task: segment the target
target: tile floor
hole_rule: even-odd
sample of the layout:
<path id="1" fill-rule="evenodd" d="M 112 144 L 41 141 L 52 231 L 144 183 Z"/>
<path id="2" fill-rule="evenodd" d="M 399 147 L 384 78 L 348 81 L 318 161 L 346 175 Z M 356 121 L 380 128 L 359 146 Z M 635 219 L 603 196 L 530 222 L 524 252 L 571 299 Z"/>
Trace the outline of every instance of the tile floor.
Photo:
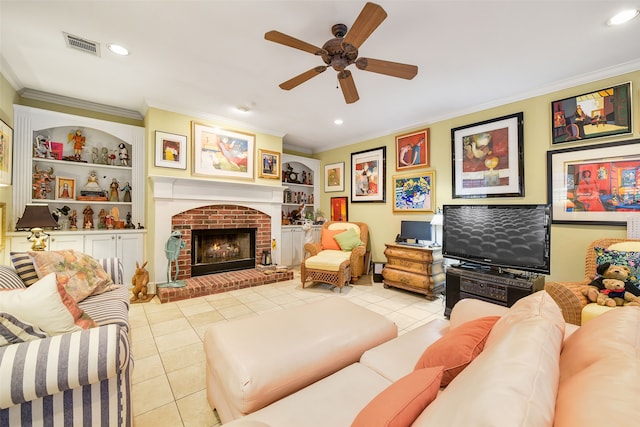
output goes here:
<path id="1" fill-rule="evenodd" d="M 325 285 L 302 289 L 297 270 L 293 280 L 170 303 L 160 304 L 157 298 L 145 304 L 135 304 L 131 306 L 130 314 L 132 345 L 135 362 L 132 391 L 134 426 L 210 427 L 221 425 L 216 413 L 210 407 L 207 401 L 205 386 L 205 360 L 202 341 L 206 328 L 212 324 L 260 314 L 310 302 L 319 299 L 332 297 L 345 298 L 390 318 L 396 323 L 401 334 L 437 318 L 443 318 L 445 300 L 428 301 L 421 295 L 397 289 L 384 289 L 381 283 L 373 283 L 370 276 L 361 279 L 358 285 L 344 289 L 341 295 L 336 288 L 334 293 Z"/>

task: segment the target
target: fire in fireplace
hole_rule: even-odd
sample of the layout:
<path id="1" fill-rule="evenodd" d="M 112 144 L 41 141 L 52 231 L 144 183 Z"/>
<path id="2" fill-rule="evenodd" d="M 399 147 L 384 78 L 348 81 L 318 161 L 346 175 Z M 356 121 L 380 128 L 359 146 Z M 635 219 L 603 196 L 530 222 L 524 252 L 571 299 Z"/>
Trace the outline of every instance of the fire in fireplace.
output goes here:
<path id="1" fill-rule="evenodd" d="M 256 264 L 255 254 L 256 250 L 256 228 L 242 228 L 238 229 L 193 229 L 191 240 L 191 277 L 221 272 L 255 268 Z"/>

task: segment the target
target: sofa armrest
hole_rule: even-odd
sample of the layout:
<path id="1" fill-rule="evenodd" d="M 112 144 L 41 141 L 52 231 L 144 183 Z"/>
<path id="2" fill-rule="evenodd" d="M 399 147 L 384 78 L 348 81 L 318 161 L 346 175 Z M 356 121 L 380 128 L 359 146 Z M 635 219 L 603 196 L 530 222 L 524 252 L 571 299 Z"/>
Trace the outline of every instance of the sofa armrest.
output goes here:
<path id="1" fill-rule="evenodd" d="M 322 249 L 322 248 L 320 243 L 305 243 L 304 248 L 305 252 L 309 252 L 310 256 L 314 256 L 318 254 Z"/>
<path id="2" fill-rule="evenodd" d="M 589 302 L 585 296 L 581 292 L 582 288 L 590 282 L 582 282 L 549 282 L 545 284 L 544 288 L 560 307 L 564 318 L 565 322 L 577 325 L 581 325 L 581 314 L 582 310 Z"/>
<path id="3" fill-rule="evenodd" d="M 19 404 L 81 386 L 96 383 L 115 376 L 120 370 L 125 370 L 130 358 L 128 340 L 126 334 L 119 325 L 114 324 L 7 346 L 0 348 L 0 377 L 4 379 L 0 383 L 0 410 Z"/>

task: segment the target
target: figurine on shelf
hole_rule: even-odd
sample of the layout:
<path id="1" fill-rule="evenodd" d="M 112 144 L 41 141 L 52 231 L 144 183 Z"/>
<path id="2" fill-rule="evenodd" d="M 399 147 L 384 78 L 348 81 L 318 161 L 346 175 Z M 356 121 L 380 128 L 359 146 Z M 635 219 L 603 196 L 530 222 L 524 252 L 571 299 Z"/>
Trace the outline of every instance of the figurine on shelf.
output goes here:
<path id="1" fill-rule="evenodd" d="M 112 151 L 114 152 L 109 153 L 108 157 L 109 161 L 108 164 L 113 165 L 115 165 L 117 156 L 116 155 L 116 150 Z"/>
<path id="2" fill-rule="evenodd" d="M 74 157 L 76 161 L 80 161 L 82 155 L 83 149 L 86 143 L 86 137 L 83 136 L 81 130 L 76 130 L 75 133 L 70 133 L 68 137 L 68 143 L 73 143 Z"/>
<path id="3" fill-rule="evenodd" d="M 107 228 L 106 222 L 107 216 L 107 214 L 104 208 L 100 210 L 98 215 L 99 219 L 98 225 L 98 229 L 103 229 Z"/>
<path id="4" fill-rule="evenodd" d="M 119 184 L 116 178 L 113 178 L 111 183 L 110 186 L 110 190 L 109 201 L 114 202 L 119 202 L 119 196 L 118 194 Z"/>
<path id="5" fill-rule="evenodd" d="M 87 205 L 83 211 L 84 217 L 84 227 L 85 229 L 89 229 L 93 228 L 93 216 L 94 212 L 90 205 Z"/>
<path id="6" fill-rule="evenodd" d="M 114 228 L 114 218 L 112 215 L 108 215 L 107 214 L 105 223 L 107 228 L 108 229 L 110 230 Z"/>
<path id="7" fill-rule="evenodd" d="M 131 202 L 131 191 L 132 187 L 130 185 L 127 181 L 121 190 L 122 191 L 124 191 L 123 200 L 123 202 Z"/>
<path id="8" fill-rule="evenodd" d="M 105 196 L 104 192 L 100 186 L 98 182 L 98 178 L 96 170 L 89 171 L 89 176 L 82 192 L 81 191 L 82 195 L 101 196 Z"/>
<path id="9" fill-rule="evenodd" d="M 128 166 L 129 162 L 129 153 L 125 143 L 120 143 L 118 146 L 119 151 L 118 152 L 119 159 L 120 161 L 120 165 L 124 166 Z"/>
<path id="10" fill-rule="evenodd" d="M 53 174 L 54 170 L 52 166 L 47 170 L 40 170 L 37 164 L 35 166 L 35 171 L 32 176 L 33 180 L 32 183 L 32 187 L 34 191 L 34 198 L 41 199 L 48 199 L 48 194 L 52 191 L 50 183 L 55 180 L 55 176 Z"/>
<path id="11" fill-rule="evenodd" d="M 41 135 L 35 136 L 34 149 L 34 157 L 39 158 L 53 159 L 54 157 L 51 152 L 51 147 L 49 139 L 45 136 Z"/>
<path id="12" fill-rule="evenodd" d="M 77 230 L 77 212 L 76 210 L 72 210 L 69 215 L 69 221 L 70 229 L 73 230 Z"/>
<path id="13" fill-rule="evenodd" d="M 117 207 L 113 207 L 110 211 L 110 214 L 113 218 L 114 222 L 116 222 L 120 220 L 120 215 L 119 210 Z"/>
<path id="14" fill-rule="evenodd" d="M 135 227 L 132 222 L 132 217 L 131 212 L 128 212 L 126 216 L 126 223 L 124 227 L 126 229 L 135 229 Z"/>
<path id="15" fill-rule="evenodd" d="M 105 164 L 105 165 L 109 164 L 109 151 L 107 147 L 102 147 L 100 151 L 100 155 L 98 163 L 101 164 Z"/>

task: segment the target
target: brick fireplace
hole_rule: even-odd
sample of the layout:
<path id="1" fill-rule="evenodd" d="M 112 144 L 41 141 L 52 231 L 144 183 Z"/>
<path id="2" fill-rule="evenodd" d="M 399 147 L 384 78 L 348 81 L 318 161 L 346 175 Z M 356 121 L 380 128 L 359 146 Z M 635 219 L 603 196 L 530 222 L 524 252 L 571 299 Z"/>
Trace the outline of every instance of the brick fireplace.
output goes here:
<path id="1" fill-rule="evenodd" d="M 152 246 L 147 252 L 154 254 L 149 259 L 150 281 L 155 289 L 155 283 L 167 282 L 167 260 L 164 250 L 165 245 L 173 229 L 179 229 L 188 246 L 179 254 L 180 272 L 179 278 L 184 278 L 186 273 L 190 275 L 191 255 L 191 242 L 190 229 L 195 228 L 249 228 L 256 227 L 256 257 L 258 263 L 262 250 L 270 250 L 272 238 L 276 240 L 276 249 L 271 253 L 274 261 L 280 260 L 281 212 L 283 186 L 279 183 L 272 185 L 261 185 L 250 182 L 232 181 L 216 181 L 209 179 L 185 178 L 150 176 L 154 201 L 152 205 L 147 207 L 154 220 L 153 226 L 147 228 Z"/>

